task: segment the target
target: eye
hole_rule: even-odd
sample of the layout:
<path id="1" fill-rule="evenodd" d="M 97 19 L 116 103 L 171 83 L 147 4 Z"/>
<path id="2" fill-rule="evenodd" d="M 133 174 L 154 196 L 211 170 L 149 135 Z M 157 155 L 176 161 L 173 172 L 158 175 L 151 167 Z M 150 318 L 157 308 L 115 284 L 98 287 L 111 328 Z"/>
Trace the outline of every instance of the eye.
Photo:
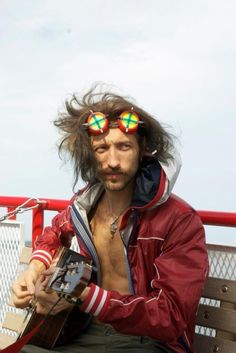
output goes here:
<path id="1" fill-rule="evenodd" d="M 119 150 L 125 151 L 129 150 L 131 148 L 131 144 L 129 143 L 123 143 L 121 144 L 120 144 L 119 148 L 121 149 Z"/>
<path id="2" fill-rule="evenodd" d="M 94 148 L 94 152 L 99 154 L 103 153 L 108 149 L 104 146 L 99 146 Z"/>

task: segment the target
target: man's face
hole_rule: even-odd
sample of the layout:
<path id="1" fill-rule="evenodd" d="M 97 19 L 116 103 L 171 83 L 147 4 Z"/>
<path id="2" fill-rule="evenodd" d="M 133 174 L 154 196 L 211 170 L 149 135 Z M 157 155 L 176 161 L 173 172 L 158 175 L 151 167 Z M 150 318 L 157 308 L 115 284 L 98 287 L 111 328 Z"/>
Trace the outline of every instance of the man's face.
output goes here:
<path id="1" fill-rule="evenodd" d="M 112 128 L 105 134 L 91 137 L 92 146 L 98 163 L 98 175 L 105 188 L 111 191 L 120 191 L 133 184 L 132 182 L 138 169 L 139 163 L 140 150 L 137 139 L 134 135 L 124 133 L 118 128 Z"/>

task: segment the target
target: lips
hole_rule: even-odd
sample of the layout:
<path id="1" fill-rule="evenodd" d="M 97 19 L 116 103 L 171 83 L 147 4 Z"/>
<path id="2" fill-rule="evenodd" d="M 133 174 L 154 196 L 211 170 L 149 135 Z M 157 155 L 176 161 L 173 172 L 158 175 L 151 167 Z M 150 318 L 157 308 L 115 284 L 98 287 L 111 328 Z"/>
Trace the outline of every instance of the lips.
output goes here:
<path id="1" fill-rule="evenodd" d="M 117 179 L 118 178 L 123 174 L 119 173 L 108 173 L 110 174 L 106 174 L 106 178 L 109 179 Z"/>
<path id="2" fill-rule="evenodd" d="M 110 180 L 115 180 L 121 177 L 122 175 L 123 177 L 123 173 L 119 172 L 110 172 L 108 173 L 104 173 L 104 175 L 105 179 Z"/>

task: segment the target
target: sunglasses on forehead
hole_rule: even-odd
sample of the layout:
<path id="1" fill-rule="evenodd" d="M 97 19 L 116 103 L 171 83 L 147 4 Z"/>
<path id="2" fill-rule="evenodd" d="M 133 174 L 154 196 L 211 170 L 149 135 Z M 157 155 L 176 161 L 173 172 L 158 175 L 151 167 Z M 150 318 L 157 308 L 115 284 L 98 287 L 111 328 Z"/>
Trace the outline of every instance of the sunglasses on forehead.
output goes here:
<path id="1" fill-rule="evenodd" d="M 116 121 L 110 121 L 104 113 L 98 112 L 92 112 L 89 116 L 86 123 L 83 124 L 83 127 L 88 130 L 89 134 L 94 135 L 99 135 L 103 134 L 108 131 L 109 127 L 114 128 L 118 127 L 122 131 L 128 134 L 134 134 L 137 132 L 139 125 L 144 124 L 144 123 L 132 109 L 131 111 L 125 111 L 118 116 Z"/>

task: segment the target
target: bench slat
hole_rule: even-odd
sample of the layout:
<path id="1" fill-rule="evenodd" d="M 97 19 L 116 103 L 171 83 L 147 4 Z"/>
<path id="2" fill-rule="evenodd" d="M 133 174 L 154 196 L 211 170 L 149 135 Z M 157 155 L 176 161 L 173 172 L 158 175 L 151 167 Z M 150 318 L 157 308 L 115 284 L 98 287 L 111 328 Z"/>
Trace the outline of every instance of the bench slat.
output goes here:
<path id="1" fill-rule="evenodd" d="M 203 353 L 211 353 L 215 352 L 224 353 L 231 353 L 236 352 L 236 342 L 231 341 L 229 340 L 221 339 L 216 337 L 212 337 L 198 334 L 195 334 L 194 345 L 196 352 Z"/>
<path id="2" fill-rule="evenodd" d="M 221 279 L 219 278 L 209 277 L 205 285 L 202 296 L 208 298 L 225 301 L 233 303 L 236 303 L 236 281 L 230 280 Z"/>
<path id="3" fill-rule="evenodd" d="M 4 321 L 2 325 L 3 328 L 7 329 L 20 333 L 22 328 L 23 323 L 25 319 L 25 316 L 23 315 L 18 314 L 9 312 L 7 312 Z"/>
<path id="4" fill-rule="evenodd" d="M 2 333 L 0 333 L 0 350 L 5 348 L 16 341 L 16 337 L 10 336 L 6 334 Z"/>
<path id="5" fill-rule="evenodd" d="M 207 305 L 204 305 L 200 304 L 199 307 L 196 321 L 197 325 L 208 327 L 223 331 L 228 332 L 235 334 L 236 332 L 236 311 L 234 310 L 224 308 L 220 308 Z"/>

